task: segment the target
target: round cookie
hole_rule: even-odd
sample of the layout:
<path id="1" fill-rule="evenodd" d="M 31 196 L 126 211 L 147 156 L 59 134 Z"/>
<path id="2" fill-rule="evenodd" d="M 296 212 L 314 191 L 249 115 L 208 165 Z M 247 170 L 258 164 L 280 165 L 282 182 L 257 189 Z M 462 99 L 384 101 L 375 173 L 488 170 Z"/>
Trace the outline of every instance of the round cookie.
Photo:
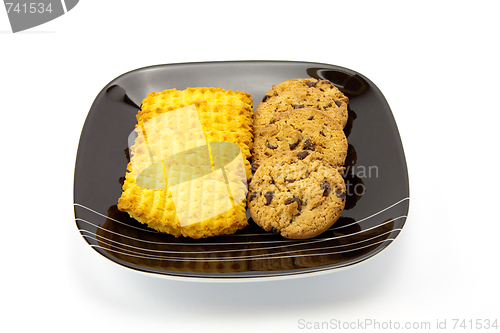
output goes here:
<path id="1" fill-rule="evenodd" d="M 348 115 L 348 98 L 341 92 L 329 80 L 303 79 L 292 79 L 273 86 L 264 96 L 262 102 L 257 105 L 255 109 L 254 127 L 258 127 L 268 124 L 270 119 L 277 112 L 285 112 L 291 110 L 309 107 L 324 111 L 333 117 L 341 124 L 342 128 L 346 126 Z"/>
<path id="2" fill-rule="evenodd" d="M 322 155 L 316 152 L 312 152 L 307 151 L 291 151 L 278 154 L 264 161 L 254 175 L 249 185 L 248 204 L 249 212 L 255 223 L 267 231 L 272 231 L 286 238 L 295 239 L 304 239 L 317 236 L 332 226 L 340 216 L 345 206 L 346 190 L 344 181 L 336 166 L 324 161 Z"/>
<path id="3" fill-rule="evenodd" d="M 309 88 L 316 88 L 323 91 L 327 94 L 333 93 L 341 99 L 346 98 L 343 94 L 337 95 L 338 89 L 334 86 L 332 82 L 328 80 L 318 80 L 314 78 L 293 78 L 275 85 L 274 84 L 267 94 L 272 96 L 273 92 L 278 92 L 294 90 L 298 88 L 308 87 Z"/>
<path id="4" fill-rule="evenodd" d="M 324 112 L 310 108 L 304 108 L 302 109 L 275 114 L 268 125 L 260 127 L 255 131 L 252 152 L 253 166 L 256 170 L 264 160 L 278 153 L 286 151 L 299 151 L 304 150 L 315 151 L 323 155 L 325 160 L 336 166 L 340 166 L 344 165 L 347 154 L 348 144 L 346 137 L 340 124 Z"/>

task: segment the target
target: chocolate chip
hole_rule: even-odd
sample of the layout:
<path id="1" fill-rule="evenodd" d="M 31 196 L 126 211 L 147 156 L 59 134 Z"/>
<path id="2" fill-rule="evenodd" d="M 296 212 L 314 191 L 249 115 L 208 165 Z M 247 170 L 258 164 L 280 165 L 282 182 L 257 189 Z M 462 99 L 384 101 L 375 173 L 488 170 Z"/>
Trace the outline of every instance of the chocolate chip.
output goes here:
<path id="1" fill-rule="evenodd" d="M 339 107 L 341 106 L 341 102 L 336 100 L 334 100 L 335 104 Z"/>
<path id="2" fill-rule="evenodd" d="M 337 190 L 335 193 L 336 196 L 343 200 L 347 199 L 346 198 L 346 193 L 340 190 Z"/>
<path id="3" fill-rule="evenodd" d="M 311 141 L 310 139 L 306 139 L 304 143 L 303 148 L 305 150 L 310 150 L 314 151 L 315 150 L 315 146 Z"/>
<path id="4" fill-rule="evenodd" d="M 278 230 L 274 227 L 272 227 L 271 231 L 276 234 L 280 234 Z"/>
<path id="5" fill-rule="evenodd" d="M 267 148 L 272 149 L 277 149 L 278 147 L 277 145 L 273 145 L 268 142 L 270 141 L 267 141 Z"/>
<path id="6" fill-rule="evenodd" d="M 320 186 L 320 187 L 323 191 L 323 196 L 328 196 L 330 194 L 331 188 L 330 184 L 326 181 L 323 181 Z"/>
<path id="7" fill-rule="evenodd" d="M 322 130 L 318 133 L 321 133 L 319 134 L 325 137 L 326 137 L 326 136 L 323 130 Z"/>
<path id="8" fill-rule="evenodd" d="M 277 96 L 278 96 L 278 93 L 276 92 L 272 95 Z"/>
<path id="9" fill-rule="evenodd" d="M 306 151 L 300 151 L 302 152 L 297 153 L 297 157 L 301 160 L 307 157 L 310 154 Z"/>
<path id="10" fill-rule="evenodd" d="M 274 119 L 270 121 L 269 124 L 273 124 L 278 120 Z"/>
<path id="11" fill-rule="evenodd" d="M 263 102 L 265 102 L 272 96 L 268 95 L 264 95 L 262 101 Z"/>
<path id="12" fill-rule="evenodd" d="M 324 89 L 320 88 L 318 89 L 323 92 L 324 92 Z"/>
<path id="13" fill-rule="evenodd" d="M 255 198 L 257 197 L 257 192 L 253 192 L 251 193 L 250 193 L 248 201 L 250 202 Z"/>
<path id="14" fill-rule="evenodd" d="M 296 179 L 286 179 L 285 177 L 284 181 L 290 183 L 292 183 L 296 181 Z"/>
<path id="15" fill-rule="evenodd" d="M 316 87 L 316 86 L 318 82 L 316 81 L 306 81 L 306 85 L 309 87 Z"/>
<path id="16" fill-rule="evenodd" d="M 304 105 L 294 104 L 291 106 L 295 109 L 301 109 L 305 107 Z"/>
<path id="17" fill-rule="evenodd" d="M 266 200 L 265 205 L 269 205 L 271 202 L 273 198 L 274 194 L 274 192 L 273 191 L 269 191 L 265 193 L 264 196 Z"/>
<path id="18" fill-rule="evenodd" d="M 298 140 L 298 141 L 292 144 L 289 144 L 289 146 L 290 150 L 294 150 L 298 145 L 300 142 L 300 140 Z"/>
<path id="19" fill-rule="evenodd" d="M 300 199 L 298 198 L 289 198 L 285 200 L 285 205 L 288 205 L 294 202 L 296 202 L 298 205 L 297 209 L 300 210 L 301 210 L 302 203 Z"/>
<path id="20" fill-rule="evenodd" d="M 329 108 L 333 107 L 332 106 L 332 103 L 327 104 L 325 107 L 324 105 L 324 109 Z"/>
<path id="21" fill-rule="evenodd" d="M 314 119 L 314 115 L 312 115 L 306 120 L 313 120 Z"/>

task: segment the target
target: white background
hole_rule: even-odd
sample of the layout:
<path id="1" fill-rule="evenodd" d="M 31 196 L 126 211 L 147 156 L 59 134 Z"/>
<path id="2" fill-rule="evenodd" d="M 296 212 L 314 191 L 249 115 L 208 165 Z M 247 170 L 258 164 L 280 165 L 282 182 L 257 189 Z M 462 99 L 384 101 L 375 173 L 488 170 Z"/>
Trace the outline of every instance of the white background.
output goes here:
<path id="1" fill-rule="evenodd" d="M 433 329 L 445 319 L 447 331 L 471 331 L 453 327 L 453 319 L 481 319 L 500 320 L 498 182 L 499 105 L 498 98 L 500 67 L 498 7 L 494 1 L 402 2 L 297 1 L 293 2 L 254 1 L 244 5 L 236 1 L 154 1 L 82 0 L 71 12 L 53 21 L 21 33 L 12 34 L 5 11 L 0 10 L 1 172 L 1 295 L 0 330 L 4 332 L 150 332 L 274 332 L 319 331 L 307 328 L 315 322 L 353 321 L 369 319 L 383 323 L 430 322 Z M 209 60 L 293 60 L 329 63 L 349 68 L 368 76 L 382 91 L 391 106 L 400 131 L 408 163 L 411 197 L 409 217 L 402 233 L 390 247 L 366 263 L 345 270 L 297 279 L 222 284 L 168 280 L 139 274 L 108 261 L 90 248 L 79 234 L 73 218 L 73 171 L 80 133 L 88 111 L 96 95 L 110 81 L 124 72 L 148 65 Z M 330 327 L 324 331 L 341 331 Z"/>

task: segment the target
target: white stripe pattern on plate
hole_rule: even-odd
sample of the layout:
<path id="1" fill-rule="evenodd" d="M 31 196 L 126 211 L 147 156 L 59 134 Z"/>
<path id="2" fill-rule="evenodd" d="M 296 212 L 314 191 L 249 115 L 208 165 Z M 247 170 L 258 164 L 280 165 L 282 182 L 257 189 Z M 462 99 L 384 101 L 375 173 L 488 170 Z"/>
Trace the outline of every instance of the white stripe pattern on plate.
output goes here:
<path id="1" fill-rule="evenodd" d="M 89 235 L 81 235 L 85 238 L 91 239 L 109 246 L 113 246 L 117 245 L 122 246 L 136 250 L 140 250 L 148 252 L 170 254 L 168 253 L 175 254 L 205 254 L 224 253 L 246 251 L 257 251 L 273 249 L 282 249 L 291 247 L 308 245 L 322 241 L 334 240 L 337 239 L 362 233 L 362 232 L 355 233 L 338 237 L 332 237 L 318 240 L 314 242 L 306 242 L 277 246 L 253 248 L 236 249 L 226 250 L 202 251 L 181 251 L 161 250 L 157 250 L 139 247 L 123 243 L 98 235 L 89 232 L 85 230 L 80 230 L 84 232 L 89 233 Z M 399 233 L 403 229 L 396 228 L 360 241 L 347 244 L 342 244 L 323 248 L 331 248 L 351 246 L 367 242 L 384 235 L 389 234 L 395 231 Z M 310 249 L 296 250 L 297 251 L 303 251 L 316 250 L 319 248 L 314 248 Z M 258 244 L 253 242 L 247 242 L 241 244 Z M 124 250 L 133 252 L 133 250 L 124 249 Z M 294 250 L 289 252 L 295 252 Z"/>
<path id="2" fill-rule="evenodd" d="M 115 235 L 146 244 L 174 246 L 190 246 L 239 245 L 282 244 L 264 247 L 208 251 L 189 251 L 155 250 L 131 245 L 113 240 L 94 233 L 84 229 L 79 229 L 84 239 L 91 239 L 101 244 L 90 246 L 118 254 L 145 259 L 187 261 L 201 261 L 222 260 L 224 261 L 245 260 L 253 258 L 258 259 L 275 259 L 306 256 L 312 256 L 344 253 L 358 250 L 387 242 L 392 242 L 402 229 L 400 228 L 394 228 L 388 231 L 360 241 L 344 245 L 326 246 L 322 246 L 311 248 L 274 253 L 249 255 L 234 257 L 212 257 L 196 258 L 192 257 L 186 258 L 160 256 L 155 254 L 215 254 L 246 251 L 278 250 L 324 242 L 362 234 L 402 218 L 406 218 L 406 215 L 401 215 L 369 228 L 349 234 L 339 236 L 299 241 L 286 239 L 280 240 L 233 242 L 205 243 L 186 243 L 158 242 L 135 238 L 109 230 L 93 223 L 80 218 L 75 219 Z M 307 254 L 297 254 L 297 253 L 315 250 L 329 250 L 349 246 L 359 245 L 385 235 L 389 238 L 377 242 L 347 250 L 334 252 Z M 405 198 L 373 214 L 354 223 L 348 225 L 329 229 L 334 230 L 343 228 L 368 220 L 409 199 Z M 131 226 L 125 223 L 109 217 L 85 206 L 75 203 L 75 205 L 83 208 L 96 214 L 121 224 L 143 231 L 157 233 L 156 231 L 152 231 Z M 266 234 L 242 234 L 245 236 L 262 236 Z M 118 251 L 111 248 L 118 246 L 124 247 Z M 391 238 L 388 236 L 394 232 L 398 232 Z M 149 252 L 153 254 L 141 253 L 136 251 Z M 283 255 L 283 254 L 295 253 L 293 255 Z"/>

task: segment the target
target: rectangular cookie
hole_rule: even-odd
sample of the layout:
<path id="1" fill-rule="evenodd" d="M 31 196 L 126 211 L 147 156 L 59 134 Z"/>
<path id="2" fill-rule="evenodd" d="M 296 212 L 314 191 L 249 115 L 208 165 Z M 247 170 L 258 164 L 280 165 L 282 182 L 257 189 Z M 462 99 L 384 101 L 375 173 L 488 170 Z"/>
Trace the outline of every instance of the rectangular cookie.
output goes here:
<path id="1" fill-rule="evenodd" d="M 253 139 L 252 128 L 252 104 L 248 94 L 223 90 L 219 88 L 189 88 L 184 91 L 170 90 L 160 93 L 151 93 L 144 99 L 141 111 L 137 115 L 137 123 L 131 149 L 131 158 L 127 170 L 122 194 L 118 201 L 118 209 L 127 213 L 138 221 L 156 230 L 178 236 L 200 238 L 224 234 L 231 234 L 247 225 L 246 210 L 246 181 L 251 175 L 250 162 L 250 146 Z"/>

